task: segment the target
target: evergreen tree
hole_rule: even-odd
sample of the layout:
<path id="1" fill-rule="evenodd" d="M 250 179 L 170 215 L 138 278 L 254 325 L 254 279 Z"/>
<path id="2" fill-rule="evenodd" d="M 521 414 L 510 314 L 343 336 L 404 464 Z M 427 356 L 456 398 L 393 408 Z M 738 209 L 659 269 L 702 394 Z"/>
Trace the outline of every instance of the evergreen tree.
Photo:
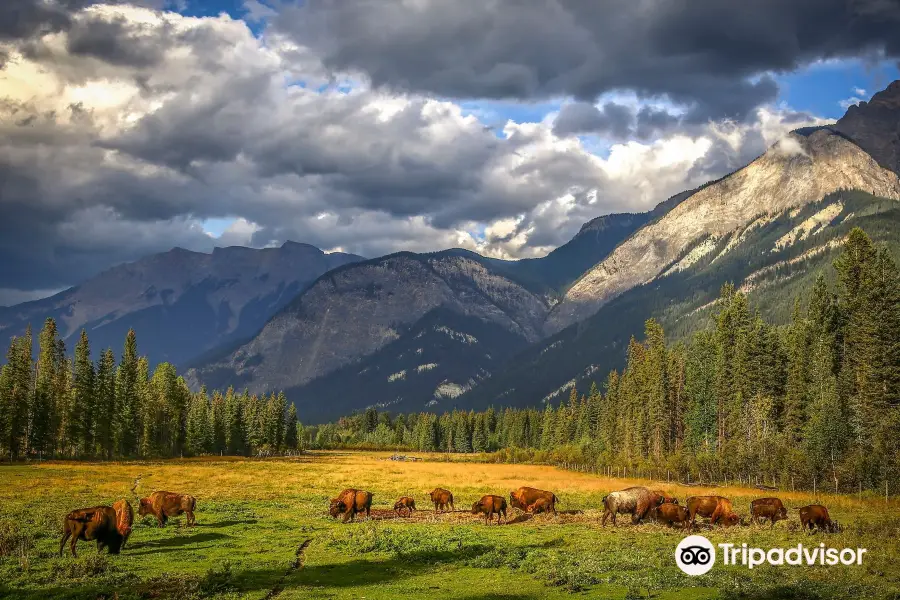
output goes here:
<path id="1" fill-rule="evenodd" d="M 79 340 L 75 347 L 75 362 L 73 382 L 73 398 L 72 405 L 70 438 L 81 455 L 90 455 L 93 450 L 93 417 L 95 413 L 94 378 L 94 366 L 91 355 L 88 337 L 85 330 L 82 330 Z"/>
<path id="2" fill-rule="evenodd" d="M 126 336 L 122 357 L 116 372 L 116 395 L 117 421 L 115 429 L 116 437 L 116 446 L 120 455 L 128 457 L 136 455 L 139 448 L 141 430 L 140 417 L 140 409 L 138 393 L 138 363 L 139 359 L 135 332 L 131 328 Z"/>
<path id="3" fill-rule="evenodd" d="M 39 355 L 36 368 L 34 394 L 31 404 L 29 420 L 29 447 L 30 451 L 44 454 L 53 451 L 55 434 L 54 427 L 54 417 L 55 407 L 54 396 L 56 391 L 55 384 L 58 376 L 57 372 L 62 366 L 58 353 L 59 345 L 58 331 L 55 321 L 51 318 L 47 318 L 43 328 L 39 335 Z"/>
<path id="4" fill-rule="evenodd" d="M 114 456 L 115 444 L 114 418 L 117 412 L 116 402 L 115 357 L 111 349 L 107 349 L 102 355 L 97 365 L 97 371 L 95 383 L 95 405 L 96 409 L 95 428 L 95 440 L 98 455 L 110 459 Z"/>
<path id="5" fill-rule="evenodd" d="M 296 406 L 290 402 L 285 421 L 285 428 L 284 446 L 289 450 L 299 450 L 298 425 Z"/>

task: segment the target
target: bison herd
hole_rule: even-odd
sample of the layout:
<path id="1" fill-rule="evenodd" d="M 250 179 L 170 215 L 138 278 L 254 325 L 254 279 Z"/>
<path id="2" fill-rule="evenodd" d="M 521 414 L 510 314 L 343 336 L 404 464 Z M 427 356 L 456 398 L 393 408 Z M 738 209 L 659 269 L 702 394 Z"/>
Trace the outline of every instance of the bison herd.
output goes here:
<path id="1" fill-rule="evenodd" d="M 708 519 L 711 525 L 730 526 L 747 524 L 734 510 L 730 499 L 720 496 L 689 496 L 682 507 L 676 498 L 659 491 L 640 486 L 635 486 L 611 493 L 603 498 L 602 527 L 610 519 L 615 527 L 617 515 L 629 514 L 633 524 L 639 524 L 646 519 L 671 526 L 679 526 L 686 529 L 695 527 L 697 516 Z M 471 505 L 471 513 L 484 516 L 486 525 L 496 516 L 497 524 L 506 519 L 508 506 L 533 515 L 544 512 L 556 514 L 557 497 L 554 493 L 530 487 L 521 487 L 509 493 L 509 504 L 503 496 L 487 494 Z M 364 512 L 369 518 L 373 493 L 352 488 L 343 490 L 337 497 L 331 500 L 329 513 L 335 518 L 342 516 L 342 522 L 354 521 L 356 514 Z M 789 518 L 787 509 L 779 498 L 769 497 L 753 500 L 750 504 L 750 522 L 758 524 L 768 521 L 771 528 L 777 521 Z M 798 509 L 802 529 L 827 532 L 840 532 L 839 524 L 830 518 L 827 508 L 821 505 L 810 505 Z M 454 498 L 452 492 L 442 487 L 425 494 L 434 506 L 435 512 L 454 511 Z M 392 507 L 399 517 L 408 517 L 416 510 L 415 499 L 404 495 Z"/>
<path id="2" fill-rule="evenodd" d="M 64 517 L 63 534 L 58 554 L 62 555 L 66 541 L 71 537 L 70 548 L 72 555 L 76 557 L 76 545 L 79 540 L 96 541 L 99 551 L 106 547 L 110 554 L 119 554 L 124 547 L 131 533 L 134 517 L 132 506 L 126 499 L 122 499 L 109 506 L 102 506 L 73 510 Z M 192 527 L 195 523 L 194 513 L 196 502 L 193 496 L 159 491 L 139 500 L 139 516 L 152 515 L 157 519 L 159 527 L 164 527 L 168 518 L 183 514 L 187 515 L 187 525 Z"/>

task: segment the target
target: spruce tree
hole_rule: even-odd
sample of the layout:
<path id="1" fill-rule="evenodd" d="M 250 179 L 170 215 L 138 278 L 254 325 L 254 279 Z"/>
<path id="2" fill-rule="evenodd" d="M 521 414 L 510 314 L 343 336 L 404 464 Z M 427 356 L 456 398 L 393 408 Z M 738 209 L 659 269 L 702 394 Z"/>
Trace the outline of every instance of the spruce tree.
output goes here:
<path id="1" fill-rule="evenodd" d="M 115 358 L 112 349 L 107 349 L 102 355 L 98 362 L 95 389 L 96 405 L 95 430 L 95 441 L 99 455 L 103 456 L 108 459 L 112 458 L 115 451 L 115 430 L 117 409 L 116 405 Z"/>
<path id="2" fill-rule="evenodd" d="M 296 406 L 292 403 L 290 403 L 287 412 L 284 429 L 285 430 L 284 439 L 284 445 L 287 450 L 299 450 L 298 423 Z"/>
<path id="3" fill-rule="evenodd" d="M 115 429 L 116 439 L 116 446 L 120 455 L 127 457 L 134 456 L 138 453 L 141 433 L 140 416 L 141 408 L 139 404 L 138 389 L 138 364 L 139 358 L 137 350 L 136 335 L 133 329 L 129 329 L 126 337 L 122 357 L 116 372 L 116 409 L 117 421 Z"/>
<path id="4" fill-rule="evenodd" d="M 95 375 L 88 337 L 86 331 L 82 329 L 78 343 L 75 347 L 75 356 L 73 386 L 73 395 L 71 419 L 71 439 L 80 454 L 87 456 L 91 455 L 93 451 L 95 400 L 94 380 Z"/>
<path id="5" fill-rule="evenodd" d="M 57 371 L 61 366 L 57 353 L 59 342 L 57 326 L 53 318 L 47 318 L 43 328 L 39 335 L 39 355 L 36 367 L 34 394 L 31 404 L 31 408 L 29 420 L 29 447 L 32 452 L 43 454 L 53 451 L 55 433 L 53 429 L 55 404 L 54 400 L 55 384 L 58 376 Z"/>

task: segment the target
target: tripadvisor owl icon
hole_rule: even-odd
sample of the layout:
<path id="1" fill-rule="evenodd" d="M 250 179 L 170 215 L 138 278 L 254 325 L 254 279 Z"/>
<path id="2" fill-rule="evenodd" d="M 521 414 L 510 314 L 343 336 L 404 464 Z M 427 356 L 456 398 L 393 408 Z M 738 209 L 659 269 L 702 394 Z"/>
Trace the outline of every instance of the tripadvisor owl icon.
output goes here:
<path id="1" fill-rule="evenodd" d="M 692 535 L 683 539 L 678 545 L 675 552 L 675 557 L 678 567 L 685 573 L 689 575 L 701 575 L 707 573 L 712 567 L 715 561 L 715 550 L 713 545 L 708 539 L 703 536 L 697 535 Z"/>

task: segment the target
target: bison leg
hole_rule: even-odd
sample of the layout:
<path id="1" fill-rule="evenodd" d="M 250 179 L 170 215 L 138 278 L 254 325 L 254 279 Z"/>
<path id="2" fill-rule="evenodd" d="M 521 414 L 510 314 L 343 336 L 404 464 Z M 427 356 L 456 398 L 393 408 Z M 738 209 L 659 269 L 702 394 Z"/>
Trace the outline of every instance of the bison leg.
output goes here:
<path id="1" fill-rule="evenodd" d="M 60 543 L 59 556 L 63 555 L 64 546 L 68 538 L 70 537 L 71 533 L 69 526 L 67 521 L 64 527 L 64 531 L 62 539 Z"/>
<path id="2" fill-rule="evenodd" d="M 70 549 L 72 556 L 77 558 L 77 554 L 76 549 L 78 539 L 83 536 L 83 530 L 84 526 L 80 523 L 77 523 L 73 528 L 70 544 Z"/>
<path id="3" fill-rule="evenodd" d="M 191 527 L 195 525 L 195 519 L 193 511 L 185 511 L 185 512 L 187 519 L 187 526 Z"/>

